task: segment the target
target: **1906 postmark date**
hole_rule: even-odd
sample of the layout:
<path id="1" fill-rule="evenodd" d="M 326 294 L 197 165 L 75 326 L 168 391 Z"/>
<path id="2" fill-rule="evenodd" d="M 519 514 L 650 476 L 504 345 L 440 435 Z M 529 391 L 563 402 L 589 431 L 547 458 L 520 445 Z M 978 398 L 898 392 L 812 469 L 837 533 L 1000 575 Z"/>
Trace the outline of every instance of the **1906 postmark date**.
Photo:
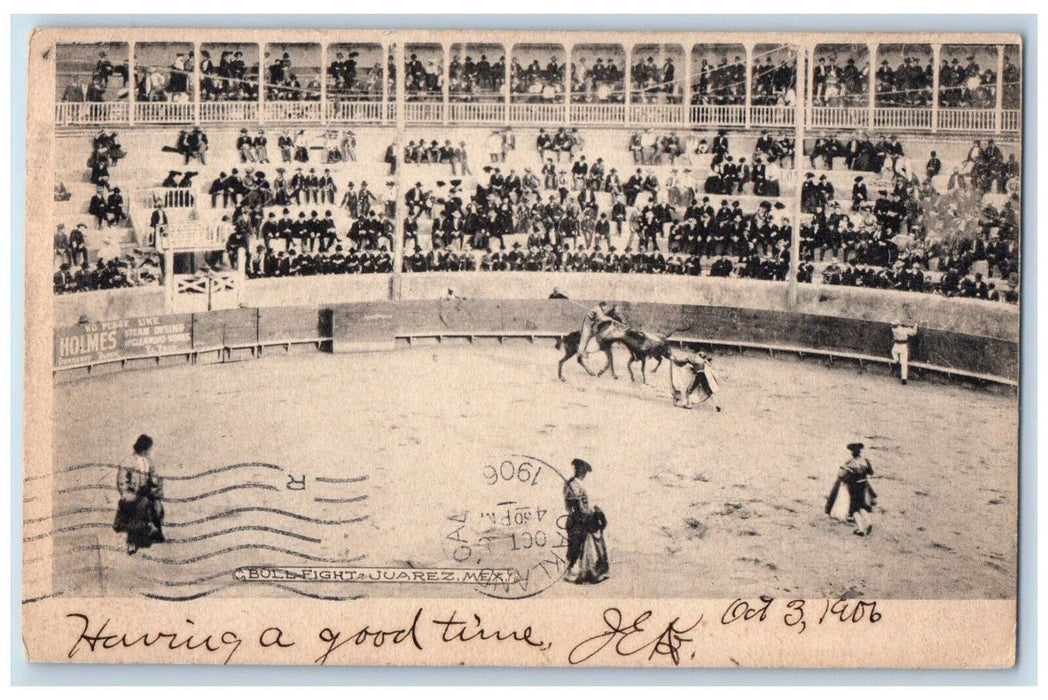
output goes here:
<path id="1" fill-rule="evenodd" d="M 500 460 L 488 462 L 475 471 L 471 478 L 477 482 L 478 503 L 447 515 L 443 549 L 449 565 L 478 567 L 511 572 L 508 581 L 492 580 L 476 585 L 475 590 L 486 596 L 507 599 L 520 599 L 539 595 L 561 580 L 568 567 L 567 554 L 566 514 L 563 503 L 564 476 L 553 465 L 536 457 L 521 455 L 510 455 Z"/>

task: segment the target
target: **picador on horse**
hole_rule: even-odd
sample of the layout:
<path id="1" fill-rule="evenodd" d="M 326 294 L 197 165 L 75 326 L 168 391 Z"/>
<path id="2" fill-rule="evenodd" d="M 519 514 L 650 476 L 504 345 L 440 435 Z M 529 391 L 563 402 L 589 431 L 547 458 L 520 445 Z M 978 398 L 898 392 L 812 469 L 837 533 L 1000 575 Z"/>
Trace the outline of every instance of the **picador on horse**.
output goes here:
<path id="1" fill-rule="evenodd" d="M 581 329 L 558 340 L 558 349 L 563 345 L 565 353 L 558 366 L 558 375 L 563 380 L 562 365 L 573 356 L 577 355 L 579 363 L 591 375 L 600 376 L 610 368 L 613 377 L 617 378 L 611 348 L 614 343 L 622 343 L 630 353 L 628 364 L 631 380 L 635 380 L 633 364 L 640 360 L 642 381 L 646 382 L 646 362 L 648 358 L 656 359 L 657 363 L 653 371 L 657 371 L 662 361 L 669 354 L 669 345 L 666 337 L 631 328 L 618 307 L 602 300 L 585 315 Z M 584 361 L 590 354 L 589 347 L 595 341 L 608 360 L 604 368 L 595 374 Z"/>

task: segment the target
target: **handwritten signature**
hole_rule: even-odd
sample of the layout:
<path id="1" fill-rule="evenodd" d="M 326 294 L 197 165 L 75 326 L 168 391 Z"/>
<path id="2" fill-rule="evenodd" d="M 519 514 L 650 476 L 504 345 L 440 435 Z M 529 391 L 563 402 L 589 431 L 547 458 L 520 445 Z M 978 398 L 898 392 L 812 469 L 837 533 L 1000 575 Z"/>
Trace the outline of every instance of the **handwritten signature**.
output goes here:
<path id="1" fill-rule="evenodd" d="M 629 657 L 646 652 L 649 661 L 662 656 L 669 657 L 674 665 L 679 665 L 681 650 L 685 643 L 695 641 L 688 634 L 702 622 L 702 614 L 689 626 L 683 626 L 677 616 L 665 626 L 656 625 L 646 626 L 654 613 L 650 609 L 640 613 L 629 623 L 625 625 L 622 611 L 616 607 L 609 607 L 602 613 L 606 629 L 576 645 L 569 654 L 568 661 L 573 665 L 584 663 L 609 648 L 621 657 Z"/>

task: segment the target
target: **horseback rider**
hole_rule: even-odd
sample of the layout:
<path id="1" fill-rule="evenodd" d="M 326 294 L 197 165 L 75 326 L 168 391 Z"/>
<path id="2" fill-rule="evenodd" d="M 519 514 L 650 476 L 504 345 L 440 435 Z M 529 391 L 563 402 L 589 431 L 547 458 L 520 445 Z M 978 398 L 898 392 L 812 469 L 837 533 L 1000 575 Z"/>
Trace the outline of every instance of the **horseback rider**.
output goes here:
<path id="1" fill-rule="evenodd" d="M 617 306 L 601 300 L 597 305 L 589 311 L 583 321 L 579 346 L 579 355 L 588 357 L 589 353 L 588 346 L 591 339 L 597 338 L 599 345 L 607 331 L 617 323 L 625 325 Z"/>

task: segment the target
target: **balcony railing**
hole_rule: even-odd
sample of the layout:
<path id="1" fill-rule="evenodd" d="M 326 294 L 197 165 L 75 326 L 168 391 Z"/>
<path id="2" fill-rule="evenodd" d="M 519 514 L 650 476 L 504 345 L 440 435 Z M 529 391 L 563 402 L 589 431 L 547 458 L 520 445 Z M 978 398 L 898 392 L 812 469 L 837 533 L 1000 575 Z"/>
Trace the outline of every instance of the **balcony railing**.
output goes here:
<path id="1" fill-rule="evenodd" d="M 746 107 L 742 105 L 691 105 L 690 110 L 690 123 L 698 125 L 744 126 L 746 122 Z"/>
<path id="2" fill-rule="evenodd" d="M 431 124 L 434 123 L 442 123 L 444 119 L 444 104 L 441 102 L 408 102 L 404 104 L 405 112 L 405 121 L 415 123 Z"/>
<path id="3" fill-rule="evenodd" d="M 793 128 L 795 112 L 794 106 L 742 105 L 691 105 L 656 103 L 581 103 L 477 101 L 448 101 L 405 102 L 405 123 L 422 124 L 549 126 L 572 124 L 603 126 L 715 127 L 719 126 Z M 221 102 L 142 102 L 132 105 L 127 102 L 64 102 L 56 104 L 55 119 L 57 126 L 108 125 L 135 123 L 158 124 L 269 122 L 359 124 L 394 124 L 397 118 L 396 103 L 364 100 L 329 100 L 323 103 L 317 101 Z M 1021 111 L 1013 109 L 1003 110 L 986 109 L 913 107 L 812 106 L 806 109 L 807 125 L 815 129 L 878 129 L 921 132 L 1017 133 L 1021 127 Z"/>
<path id="4" fill-rule="evenodd" d="M 505 123 L 508 116 L 508 111 L 505 104 L 501 102 L 478 102 L 462 103 L 451 101 L 449 105 L 449 121 L 455 123 Z"/>
<path id="5" fill-rule="evenodd" d="M 685 110 L 683 105 L 677 104 L 631 104 L 629 114 L 629 122 L 635 124 L 651 124 L 655 125 L 668 124 L 678 124 L 683 125 L 685 121 Z"/>
<path id="6" fill-rule="evenodd" d="M 751 123 L 753 126 L 768 127 L 793 127 L 795 120 L 795 109 L 793 106 L 763 105 L 756 105 L 751 107 Z"/>
<path id="7" fill-rule="evenodd" d="M 257 101 L 237 101 L 233 102 L 200 102 L 199 118 L 200 122 L 225 122 L 258 121 L 259 110 Z"/>
<path id="8" fill-rule="evenodd" d="M 1008 132 L 1019 132 L 1021 128 L 1021 112 L 1018 110 L 1002 110 L 1002 117 L 1001 130 Z"/>
<path id="9" fill-rule="evenodd" d="M 569 121 L 574 124 L 621 124 L 625 122 L 625 105 L 613 103 L 597 103 L 581 104 L 572 103 L 570 107 L 570 116 Z"/>
<path id="10" fill-rule="evenodd" d="M 510 119 L 511 123 L 531 125 L 552 124 L 562 124 L 566 122 L 566 104 L 535 103 L 510 104 Z"/>
<path id="11" fill-rule="evenodd" d="M 289 102 L 273 101 L 263 103 L 263 117 L 266 121 L 281 122 L 321 122 L 321 102 Z"/>
<path id="12" fill-rule="evenodd" d="M 140 102 L 135 104 L 135 121 L 141 123 L 192 123 L 196 117 L 195 104 L 191 102 Z"/>
<path id="13" fill-rule="evenodd" d="M 930 108 L 897 108 L 883 107 L 875 109 L 874 116 L 874 126 L 879 128 L 928 130 L 932 128 L 933 112 Z"/>
<path id="14" fill-rule="evenodd" d="M 841 128 L 858 128 L 869 127 L 869 109 L 865 107 L 809 107 L 808 112 L 808 125 L 818 128 L 822 127 Z"/>
<path id="15" fill-rule="evenodd" d="M 382 102 L 351 101 L 349 102 L 328 102 L 325 106 L 325 115 L 327 120 L 333 122 L 364 123 L 377 123 L 382 121 Z"/>
<path id="16" fill-rule="evenodd" d="M 938 129 L 946 131 L 995 131 L 995 110 L 971 109 L 950 109 L 939 109 L 939 118 Z"/>
<path id="17" fill-rule="evenodd" d="M 63 102 L 56 104 L 56 124 L 61 126 L 85 124 L 114 124 L 127 123 L 129 119 L 130 107 L 129 102 Z"/>

